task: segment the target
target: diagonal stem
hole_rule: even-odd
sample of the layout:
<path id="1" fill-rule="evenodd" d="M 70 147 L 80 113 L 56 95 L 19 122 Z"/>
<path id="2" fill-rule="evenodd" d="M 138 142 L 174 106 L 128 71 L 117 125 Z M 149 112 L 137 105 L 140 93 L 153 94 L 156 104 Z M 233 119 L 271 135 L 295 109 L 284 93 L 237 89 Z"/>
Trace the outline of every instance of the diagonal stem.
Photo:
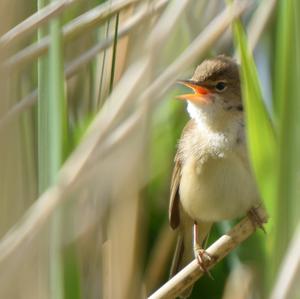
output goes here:
<path id="1" fill-rule="evenodd" d="M 251 235 L 257 230 L 253 225 L 253 222 L 247 216 L 226 234 L 221 237 L 206 250 L 207 252 L 212 258 L 207 264 L 207 268 L 208 270 L 212 268 L 225 257 L 241 243 L 247 239 Z M 195 259 L 160 288 L 147 299 L 163 299 L 174 298 L 180 294 L 185 290 L 196 282 L 200 278 L 205 274 L 199 267 L 197 260 Z M 257 208 L 257 212 L 264 223 L 266 223 L 268 218 L 265 211 L 262 207 Z"/>

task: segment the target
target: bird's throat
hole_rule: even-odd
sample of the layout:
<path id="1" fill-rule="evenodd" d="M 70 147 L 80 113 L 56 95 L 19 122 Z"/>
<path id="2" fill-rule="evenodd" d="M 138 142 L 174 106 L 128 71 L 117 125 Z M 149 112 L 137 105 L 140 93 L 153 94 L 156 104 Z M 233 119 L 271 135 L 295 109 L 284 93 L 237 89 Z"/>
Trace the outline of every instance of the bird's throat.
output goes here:
<path id="1" fill-rule="evenodd" d="M 208 132 L 225 134 L 235 132 L 240 125 L 240 117 L 233 116 L 232 114 L 227 111 L 225 111 L 222 107 L 215 103 L 207 104 L 199 106 L 194 104 L 193 102 L 188 102 L 187 109 L 190 116 L 196 123 L 200 131 L 208 131 Z"/>

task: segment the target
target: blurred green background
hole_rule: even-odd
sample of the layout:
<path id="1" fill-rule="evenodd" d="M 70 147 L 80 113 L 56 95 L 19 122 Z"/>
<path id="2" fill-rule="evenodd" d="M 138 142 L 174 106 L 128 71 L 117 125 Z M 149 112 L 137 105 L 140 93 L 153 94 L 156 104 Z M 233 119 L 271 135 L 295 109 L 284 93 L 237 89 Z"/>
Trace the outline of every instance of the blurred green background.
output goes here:
<path id="1" fill-rule="evenodd" d="M 300 41 L 299 0 L 233 1 L 237 6 L 226 8 L 231 1 L 211 0 L 106 0 L 26 0 L 0 0 L 0 84 L 1 90 L 0 113 L 0 193 L 0 277 L 0 298 L 144 298 L 167 281 L 176 235 L 169 227 L 167 217 L 170 181 L 177 142 L 188 118 L 184 103 L 175 99 L 183 91 L 175 80 L 189 78 L 202 59 L 220 54 L 235 56 L 241 65 L 242 88 L 250 156 L 259 189 L 270 217 L 266 234 L 259 230 L 212 270 L 213 280 L 206 276 L 197 282 L 190 298 L 288 298 L 300 298 L 299 279 L 300 257 L 296 247 L 300 240 L 296 233 L 299 220 L 300 126 Z M 209 243 L 217 239 L 234 225 L 235 221 L 215 224 Z M 240 18 L 231 23 L 232 13 L 238 12 Z"/>

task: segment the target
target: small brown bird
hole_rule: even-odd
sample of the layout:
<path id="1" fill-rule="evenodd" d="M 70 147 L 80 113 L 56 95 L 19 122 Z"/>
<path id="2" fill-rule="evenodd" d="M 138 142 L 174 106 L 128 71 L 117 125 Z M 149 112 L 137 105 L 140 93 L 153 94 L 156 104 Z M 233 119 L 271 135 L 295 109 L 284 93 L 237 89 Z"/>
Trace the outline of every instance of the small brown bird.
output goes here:
<path id="1" fill-rule="evenodd" d="M 254 179 L 249 164 L 245 138 L 243 105 L 241 99 L 240 81 L 238 64 L 232 59 L 221 54 L 213 59 L 206 60 L 198 66 L 191 80 L 178 81 L 192 89 L 195 93 L 182 95 L 178 98 L 187 100 L 187 110 L 191 118 L 185 127 L 181 136 L 175 158 L 175 164 L 172 178 L 169 211 L 169 221 L 172 228 L 180 231 L 171 269 L 171 276 L 175 275 L 178 271 L 195 258 L 197 258 L 200 266 L 205 270 L 204 260 L 209 257 L 203 249 L 203 244 L 214 222 L 232 219 L 248 214 L 261 226 L 260 220 L 254 209 L 260 205 L 260 199 Z M 191 288 L 182 294 L 182 298 L 188 297 Z"/>

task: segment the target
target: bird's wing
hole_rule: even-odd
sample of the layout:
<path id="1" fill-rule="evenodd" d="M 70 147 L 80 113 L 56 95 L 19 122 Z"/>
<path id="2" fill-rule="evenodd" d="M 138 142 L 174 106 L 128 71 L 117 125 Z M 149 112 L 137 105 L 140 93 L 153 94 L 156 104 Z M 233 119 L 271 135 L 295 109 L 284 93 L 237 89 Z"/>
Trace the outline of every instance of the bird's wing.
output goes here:
<path id="1" fill-rule="evenodd" d="M 179 147 L 175 156 L 174 163 L 175 161 L 171 182 L 170 190 L 169 213 L 169 220 L 170 226 L 174 229 L 175 229 L 179 226 L 180 222 L 180 211 L 179 202 L 180 200 L 179 189 L 181 177 L 181 170 L 183 162 L 182 159 L 180 152 L 180 146 L 185 136 L 194 128 L 195 124 L 193 120 L 190 120 L 186 125 L 183 130 L 179 144 Z"/>
<path id="2" fill-rule="evenodd" d="M 170 226 L 174 229 L 175 229 L 179 226 L 180 222 L 179 202 L 180 198 L 179 193 L 179 187 L 181 176 L 181 164 L 178 153 L 177 153 L 175 157 L 175 165 L 173 171 L 171 182 L 170 191 L 169 214 L 169 220 Z"/>

